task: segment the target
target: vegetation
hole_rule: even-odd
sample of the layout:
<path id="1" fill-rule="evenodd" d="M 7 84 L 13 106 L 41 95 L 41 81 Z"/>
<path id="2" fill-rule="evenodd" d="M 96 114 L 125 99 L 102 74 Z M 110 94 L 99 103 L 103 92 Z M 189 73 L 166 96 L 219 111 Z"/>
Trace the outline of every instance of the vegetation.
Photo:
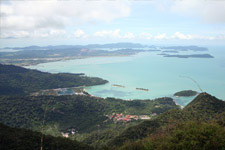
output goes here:
<path id="1" fill-rule="evenodd" d="M 73 128 L 80 133 L 85 133 L 93 131 L 98 129 L 97 125 L 101 125 L 101 129 L 110 128 L 110 124 L 115 124 L 111 121 L 103 122 L 109 119 L 106 115 L 110 115 L 114 113 L 121 113 L 135 115 L 149 115 L 153 113 L 159 114 L 169 110 L 173 108 L 178 108 L 171 98 L 162 98 L 151 101 L 149 100 L 137 101 L 126 101 L 117 99 L 109 98 L 105 99 L 87 96 L 82 96 L 75 95 L 71 96 L 19 96 L 14 97 L 8 96 L 4 96 L 0 97 L 0 122 L 13 127 L 19 127 L 32 129 L 39 130 L 42 122 L 45 111 L 46 109 L 46 115 L 45 119 L 46 123 L 46 126 L 50 126 L 51 128 L 57 126 L 58 131 L 65 131 L 68 129 Z M 161 107 L 154 107 L 159 106 Z"/>
<path id="2" fill-rule="evenodd" d="M 136 50 L 131 48 L 121 49 L 115 50 L 117 51 L 97 50 L 89 49 L 87 45 L 87 47 L 85 47 L 77 46 L 79 47 L 73 46 L 62 47 L 64 46 L 56 48 L 52 47 L 47 48 L 35 47 L 19 48 L 20 51 L 12 52 L 0 52 L 0 63 L 22 65 L 22 66 L 27 65 L 32 65 L 40 63 L 44 63 L 48 62 L 64 60 L 73 59 L 90 57 L 101 56 L 114 56 L 129 55 L 133 55 L 140 52 L 144 52 L 146 50 Z"/>
<path id="3" fill-rule="evenodd" d="M 166 130 L 163 130 L 148 137 L 140 141 L 135 142 L 131 143 L 127 143 L 120 149 L 125 150 L 173 150 L 177 149 L 182 150 L 198 150 L 202 149 L 207 150 L 224 150 L 225 146 L 225 128 L 219 124 L 215 123 L 192 122 L 191 122 L 181 122 L 183 123 L 178 123 L 173 126 L 170 126 L 170 128 Z"/>
<path id="4" fill-rule="evenodd" d="M 147 115 L 149 116 L 153 114 L 157 115 L 174 108 L 178 108 L 171 98 L 161 98 L 153 100 L 138 100 L 128 101 L 112 98 L 108 98 L 104 99 L 90 96 L 91 95 L 55 96 L 29 96 L 27 95 L 33 92 L 45 89 L 68 87 L 72 86 L 89 85 L 105 83 L 107 81 L 97 78 L 91 78 L 80 76 L 84 74 L 56 74 L 44 73 L 39 71 L 26 69 L 25 68 L 9 65 L 0 65 L 1 77 L 0 81 L 2 84 L 0 85 L 1 89 L 0 106 L 0 122 L 1 122 L 12 127 L 17 127 L 31 129 L 37 131 L 41 131 L 43 119 L 45 120 L 44 131 L 45 134 L 49 134 L 55 136 L 61 136 L 61 132 L 70 133 L 73 128 L 76 132 L 75 136 L 70 135 L 70 139 L 77 139 L 93 145 L 105 145 L 111 138 L 116 136 L 128 127 L 135 125 L 143 121 L 137 120 L 133 120 L 130 122 L 117 123 L 108 118 L 114 114 L 133 115 Z M 110 136 L 106 133 L 115 133 Z"/>
<path id="5" fill-rule="evenodd" d="M 206 93 L 202 93 L 196 97 L 191 103 L 186 106 L 183 110 L 177 109 L 170 110 L 160 115 L 156 118 L 152 120 L 145 121 L 138 125 L 129 128 L 122 133 L 107 144 L 111 146 L 115 145 L 120 146 L 121 146 L 126 142 L 133 142 L 147 137 L 158 132 L 159 131 L 182 122 L 192 121 L 199 122 L 208 122 L 214 120 L 225 120 L 224 110 L 225 106 L 225 102 L 218 99 Z M 218 116 L 220 117 L 215 117 Z M 225 123 L 220 123 L 223 124 Z"/>
<path id="6" fill-rule="evenodd" d="M 0 144 L 1 150 L 40 150 L 41 144 L 41 133 L 32 131 L 30 130 L 15 128 L 11 128 L 0 123 Z M 47 135 L 43 135 L 43 150 L 70 150 L 91 150 L 95 149 L 87 145 L 73 140 L 74 141 L 65 138 L 59 137 L 55 137 Z"/>
<path id="7" fill-rule="evenodd" d="M 191 90 L 185 90 L 177 92 L 173 95 L 175 96 L 182 97 L 187 97 L 194 96 L 198 94 L 198 92 Z"/>
<path id="8" fill-rule="evenodd" d="M 44 108 L 47 108 L 46 119 L 46 129 L 57 130 L 58 133 L 63 132 L 71 128 L 74 128 L 80 132 L 70 137 L 70 139 L 81 141 L 96 147 L 104 147 L 108 149 L 137 150 L 166 149 L 224 149 L 225 118 L 225 114 L 224 110 L 225 106 L 225 102 L 218 99 L 206 93 L 201 93 L 188 105 L 183 110 L 179 109 L 173 109 L 161 114 L 154 119 L 142 122 L 140 121 L 128 123 L 114 124 L 110 121 L 104 122 L 108 119 L 104 114 L 110 114 L 114 112 L 123 113 L 127 112 L 129 114 L 141 111 L 146 114 L 149 110 L 153 111 L 158 105 L 165 106 L 163 105 L 172 106 L 172 100 L 164 98 L 148 101 L 126 101 L 110 98 L 106 99 L 90 97 L 91 96 L 44 96 L 34 97 L 30 96 L 20 97 L 14 97 L 2 96 L 0 107 L 1 121 L 12 126 L 18 126 L 28 128 L 32 127 L 38 129 L 43 118 Z M 17 136 L 17 139 L 23 139 L 19 142 L 25 142 L 23 137 Z M 58 138 L 62 143 L 65 139 Z M 55 136 L 60 136 L 60 134 L 55 134 Z M 160 109 L 164 112 L 166 110 Z M 143 106 L 148 105 L 146 108 Z M 23 143 L 25 145 L 31 145 Z"/>
<path id="9" fill-rule="evenodd" d="M 170 49 L 180 51 L 207 51 L 209 50 L 205 47 L 193 46 L 170 46 L 168 47 L 162 47 L 162 49 Z"/>
<path id="10" fill-rule="evenodd" d="M 142 121 L 135 121 L 127 123 L 122 123 L 116 124 L 105 115 L 111 115 L 114 113 L 119 113 L 135 115 L 149 115 L 153 113 L 159 114 L 173 108 L 179 108 L 175 104 L 171 98 L 162 98 L 150 101 L 151 100 L 147 100 L 139 101 L 138 100 L 132 101 L 127 101 L 111 98 L 104 99 L 87 96 L 39 96 L 35 97 L 31 96 L 15 96 L 17 97 L 2 96 L 0 99 L 0 122 L 13 127 L 18 127 L 32 129 L 38 131 L 42 130 L 40 129 L 44 114 L 46 108 L 45 126 L 44 130 L 46 134 L 57 136 L 61 136 L 61 132 L 66 132 L 70 129 L 74 128 L 74 129 L 79 132 L 75 135 L 71 136 L 71 139 L 76 139 L 83 142 L 94 145 L 103 146 L 113 137 L 118 136 L 120 132 L 133 125 L 136 125 Z M 109 137 L 108 133 L 113 133 Z M 154 107 L 159 106 L 161 107 Z"/>
<path id="11" fill-rule="evenodd" d="M 216 149 L 225 149 L 225 102 L 218 99 L 206 93 L 201 93 L 190 103 L 181 110 L 171 98 L 164 97 L 153 100 L 141 100 L 125 101 L 120 99 L 110 98 L 100 98 L 87 95 L 41 96 L 29 96 L 31 92 L 36 92 L 41 90 L 55 88 L 71 87 L 85 85 L 90 85 L 103 84 L 108 82 L 99 78 L 91 78 L 83 76 L 83 74 L 53 74 L 36 71 L 10 65 L 0 65 L 0 141 L 1 149 L 40 149 L 40 142 L 41 134 L 36 130 L 40 132 L 44 121 L 44 149 L 89 150 L 94 148 L 78 142 L 82 142 L 98 148 L 124 150 L 147 150 L 194 149 L 192 150 L 203 149 L 207 150 Z M 145 121 L 136 119 L 121 121 L 113 120 L 112 117 L 117 116 L 146 116 L 152 118 Z M 62 138 L 62 132 L 70 134 L 69 139 Z M 12 127 L 27 128 L 25 129 L 11 128 Z M 31 131 L 27 129 L 31 129 L 35 131 Z"/>
<path id="12" fill-rule="evenodd" d="M 175 55 L 167 54 L 163 54 L 164 57 L 171 57 L 184 58 L 214 58 L 212 55 L 208 54 L 198 54 L 184 55 Z"/>
<path id="13" fill-rule="evenodd" d="M 4 65 L 0 64 L 0 95 L 25 95 L 42 90 L 48 89 L 59 88 L 72 87 L 83 86 L 87 86 L 103 84 L 107 83 L 108 81 L 95 77 L 87 77 L 82 75 L 84 74 L 76 74 L 62 73 L 54 74 L 46 73 L 35 70 L 26 69 L 21 67 L 10 65 Z"/>
<path id="14" fill-rule="evenodd" d="M 49 46 L 39 47 L 41 46 L 18 47 L 10 47 L 4 48 L 5 50 L 9 49 L 18 50 L 14 52 L 0 52 L 0 63 L 7 64 L 13 64 L 22 66 L 40 64 L 38 63 L 43 63 L 57 61 L 72 59 L 91 57 L 100 56 L 114 56 L 129 55 L 133 55 L 140 52 L 145 52 L 160 51 L 155 46 L 151 46 L 143 45 L 136 43 L 113 43 L 109 44 L 105 44 L 101 45 L 97 44 L 83 45 L 67 45 Z M 160 47 L 166 51 L 164 52 L 195 51 L 208 51 L 208 49 L 204 47 L 192 46 L 171 46 L 169 47 Z M 171 55 L 163 53 L 164 57 L 168 57 L 189 58 L 214 58 L 209 54 L 203 54 L 181 55 Z M 115 48 L 118 50 L 111 51 L 103 50 L 105 49 L 109 49 L 111 48 Z M 149 48 L 149 50 L 144 50 L 141 48 Z"/>

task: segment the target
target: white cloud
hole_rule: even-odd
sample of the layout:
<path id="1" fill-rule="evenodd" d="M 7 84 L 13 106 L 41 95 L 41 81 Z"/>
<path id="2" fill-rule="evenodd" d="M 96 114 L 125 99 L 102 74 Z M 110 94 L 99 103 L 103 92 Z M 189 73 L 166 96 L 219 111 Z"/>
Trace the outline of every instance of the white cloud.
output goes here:
<path id="1" fill-rule="evenodd" d="M 52 0 L 54 1 L 11 1 L 11 4 L 2 4 L 1 8 L 2 6 L 1 14 L 3 14 L 3 17 L 1 17 L 1 28 L 4 30 L 26 30 L 28 31 L 36 29 L 49 28 L 61 28 L 64 26 L 63 23 L 63 18 L 58 15 L 56 10 L 54 14 L 54 12 L 57 2 L 57 1 Z"/>
<path id="2" fill-rule="evenodd" d="M 207 23 L 225 23 L 225 1 L 223 0 L 162 0 L 158 1 L 151 1 L 147 3 L 149 4 L 161 11 L 171 13 L 171 12 L 176 14 L 177 15 L 181 15 L 192 16 L 200 18 L 203 21 Z"/>
<path id="3" fill-rule="evenodd" d="M 165 33 L 159 33 L 155 35 L 146 32 L 142 32 L 139 34 L 135 34 L 132 32 L 128 32 L 122 33 L 120 29 L 110 30 L 103 30 L 92 33 L 94 34 L 88 33 L 80 29 L 77 29 L 73 34 L 67 33 L 65 30 L 61 29 L 41 29 L 39 30 L 29 31 L 29 32 L 25 30 L 19 31 L 2 32 L 1 37 L 2 38 L 53 38 L 69 38 L 86 39 L 96 38 L 109 39 L 122 39 L 129 40 L 133 39 L 138 40 L 225 40 L 225 35 L 223 34 L 211 36 L 204 35 L 190 34 L 186 34 L 179 32 L 175 32 L 174 34 L 168 35 Z"/>
<path id="4" fill-rule="evenodd" d="M 51 29 L 49 30 L 45 29 L 41 29 L 41 30 L 27 31 L 22 30 L 20 31 L 6 31 L 8 32 L 3 31 L 0 38 L 6 39 L 9 38 L 45 38 L 50 37 L 50 38 L 54 37 L 58 38 L 56 37 L 65 37 L 66 35 L 66 31 L 61 29 Z"/>
<path id="5" fill-rule="evenodd" d="M 113 30 L 104 30 L 95 32 L 94 35 L 96 37 L 110 37 L 117 38 L 121 38 L 120 31 L 120 29 L 117 29 Z"/>
<path id="6" fill-rule="evenodd" d="M 135 37 L 135 35 L 133 33 L 129 32 L 128 32 L 124 34 L 122 38 L 127 39 L 134 39 Z"/>
<path id="7" fill-rule="evenodd" d="M 152 39 L 153 38 L 152 34 L 144 32 L 142 32 L 139 36 L 139 38 L 148 39 Z"/>
<path id="8" fill-rule="evenodd" d="M 155 37 L 154 35 L 154 39 L 159 40 L 168 39 L 167 35 L 164 33 L 161 33 L 157 34 Z"/>
<path id="9" fill-rule="evenodd" d="M 130 12 L 130 6 L 128 1 L 126 0 L 121 1 L 119 0 L 110 1 L 106 0 L 97 1 L 75 0 L 62 1 L 58 0 L 40 1 L 25 0 L 21 1 L 9 1 L 9 4 L 3 3 L 1 5 L 1 23 L 0 27 L 5 34 L 9 34 L 13 32 L 18 32 L 18 34 L 23 31 L 27 32 L 31 32 L 45 29 L 47 30 L 58 29 L 62 29 L 68 26 L 73 26 L 78 24 L 89 23 L 94 23 L 99 21 L 108 22 L 118 18 L 125 17 L 129 16 Z"/>
<path id="10" fill-rule="evenodd" d="M 50 27 L 61 28 L 69 23 L 81 23 L 97 21 L 110 21 L 117 18 L 129 16 L 130 12 L 129 2 L 116 0 L 112 2 L 106 0 L 98 1 L 87 1 L 83 0 L 75 1 L 77 0 L 61 1 L 56 0 L 44 1 L 35 1 L 25 0 L 23 1 L 11 1 L 11 5 L 2 4 L 1 8 L 1 16 L 3 16 L 2 21 L 2 28 L 12 28 L 26 29 L 28 28 L 33 29 Z"/>
<path id="11" fill-rule="evenodd" d="M 130 32 L 127 32 L 123 34 L 121 33 L 120 29 L 116 29 L 114 30 L 104 30 L 95 32 L 94 35 L 96 37 L 104 37 L 118 39 L 134 39 L 135 37 L 134 33 Z"/>
<path id="12" fill-rule="evenodd" d="M 225 35 L 218 35 L 216 38 L 220 40 L 225 40 Z"/>
<path id="13" fill-rule="evenodd" d="M 137 35 L 131 32 L 127 32 L 123 34 L 121 33 L 120 29 L 115 29 L 117 30 L 106 30 L 98 31 L 93 34 L 94 37 L 102 38 L 106 38 L 123 39 L 132 39 L 143 40 L 141 39 L 148 40 L 223 40 L 225 39 L 225 35 L 212 36 L 200 35 L 190 34 L 186 34 L 179 32 L 175 32 L 174 34 L 168 35 L 165 33 L 159 33 L 156 35 L 154 35 L 150 33 L 143 32 Z"/>
<path id="14" fill-rule="evenodd" d="M 191 34 L 184 34 L 180 32 L 175 32 L 175 33 L 171 35 L 167 35 L 166 33 L 158 33 L 157 35 L 153 35 L 149 33 L 143 32 L 142 33 L 138 35 L 139 39 L 152 40 L 225 40 L 225 35 L 221 34 L 222 35 L 212 36 L 201 35 Z"/>
<path id="15" fill-rule="evenodd" d="M 172 35 L 171 36 L 172 39 L 187 40 L 220 40 L 223 38 L 219 38 L 223 36 L 209 36 L 199 35 L 189 34 L 185 34 L 178 32 L 177 32 Z"/>
<path id="16" fill-rule="evenodd" d="M 174 33 L 171 37 L 171 38 L 178 39 L 183 39 L 188 40 L 193 39 L 193 36 L 191 35 L 186 35 L 179 32 Z"/>
<path id="17" fill-rule="evenodd" d="M 77 38 L 87 38 L 89 36 L 86 34 L 85 33 L 83 30 L 79 29 L 74 32 L 74 36 Z"/>
<path id="18" fill-rule="evenodd" d="M 1 37 L 0 38 L 4 38 L 2 39 L 7 38 L 23 38 L 30 37 L 30 33 L 26 31 L 20 31 L 14 32 L 16 31 L 12 31 L 10 32 L 5 32 L 1 33 Z"/>
<path id="19" fill-rule="evenodd" d="M 58 29 L 60 30 L 55 29 L 51 29 L 50 31 L 50 35 L 55 36 L 62 36 L 66 34 L 66 31 L 61 29 L 62 30 Z"/>
<path id="20" fill-rule="evenodd" d="M 176 13 L 188 15 L 192 15 L 200 17 L 205 21 L 211 23 L 225 23 L 225 1 L 223 0 L 181 0 L 177 1 L 173 1 L 171 7 L 170 6 L 171 11 Z M 167 7 L 169 6 L 164 6 Z"/>

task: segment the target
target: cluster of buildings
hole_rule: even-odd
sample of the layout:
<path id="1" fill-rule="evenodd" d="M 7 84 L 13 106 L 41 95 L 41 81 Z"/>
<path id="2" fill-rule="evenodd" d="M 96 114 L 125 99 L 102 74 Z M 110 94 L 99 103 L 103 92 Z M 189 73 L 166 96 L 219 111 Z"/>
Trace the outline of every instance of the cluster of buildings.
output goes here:
<path id="1" fill-rule="evenodd" d="M 114 113 L 111 115 L 104 115 L 106 116 L 115 123 L 125 123 L 133 121 L 141 120 L 145 120 L 150 119 L 158 114 L 154 113 L 150 115 L 125 115 L 122 113 Z M 71 135 L 73 135 L 79 132 L 77 131 L 73 128 L 69 128 L 71 129 L 67 129 L 67 132 L 61 132 L 62 136 L 66 138 L 67 138 Z M 107 123 L 107 120 L 106 121 Z"/>
<path id="2" fill-rule="evenodd" d="M 122 122 L 128 122 L 132 121 L 139 120 L 151 119 L 152 117 L 157 115 L 158 114 L 154 113 L 150 115 L 138 115 L 140 116 L 136 115 L 125 115 L 121 113 L 119 114 L 106 115 L 107 117 L 115 123 Z"/>
<path id="3" fill-rule="evenodd" d="M 62 95 L 88 95 L 90 94 L 86 93 L 84 89 L 81 89 L 75 90 L 72 88 L 59 88 L 55 89 L 52 89 L 42 90 L 38 92 L 36 92 L 30 95 L 34 96 L 47 95 L 59 96 Z M 92 96 L 91 94 L 90 96 Z"/>
<path id="4" fill-rule="evenodd" d="M 70 135 L 73 135 L 77 133 L 79 131 L 77 131 L 73 128 L 69 129 L 68 128 L 67 132 L 61 132 L 61 135 L 66 138 L 69 138 Z"/>

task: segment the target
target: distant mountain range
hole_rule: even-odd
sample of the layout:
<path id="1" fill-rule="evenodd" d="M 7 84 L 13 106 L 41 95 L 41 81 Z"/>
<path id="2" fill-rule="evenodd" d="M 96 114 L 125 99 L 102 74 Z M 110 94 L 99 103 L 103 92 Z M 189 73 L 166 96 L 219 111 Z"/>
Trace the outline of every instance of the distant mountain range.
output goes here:
<path id="1" fill-rule="evenodd" d="M 81 45 L 63 45 L 51 46 L 53 45 L 46 46 L 40 47 L 42 46 L 36 46 L 20 47 L 6 47 L 3 49 L 7 49 L 24 50 L 48 50 L 59 49 L 63 49 L 80 48 L 91 48 L 89 49 L 94 48 L 141 48 L 148 47 L 146 48 L 150 47 L 151 48 L 155 46 L 149 46 L 136 43 L 111 43 L 109 44 L 97 44 Z"/>
<path id="2" fill-rule="evenodd" d="M 77 49 L 83 48 L 90 49 L 94 49 L 101 48 L 99 49 L 105 48 L 110 49 L 120 48 L 124 49 L 131 48 L 156 48 L 156 46 L 152 45 L 145 45 L 137 43 L 110 43 L 106 44 L 97 44 L 79 45 L 60 45 L 38 46 L 34 46 L 36 45 L 25 47 L 6 47 L 2 49 L 6 49 L 23 50 L 49 50 L 66 49 Z M 193 46 L 158 46 L 162 49 L 168 50 L 185 51 L 191 50 L 194 51 L 207 51 L 209 50 L 205 47 Z"/>

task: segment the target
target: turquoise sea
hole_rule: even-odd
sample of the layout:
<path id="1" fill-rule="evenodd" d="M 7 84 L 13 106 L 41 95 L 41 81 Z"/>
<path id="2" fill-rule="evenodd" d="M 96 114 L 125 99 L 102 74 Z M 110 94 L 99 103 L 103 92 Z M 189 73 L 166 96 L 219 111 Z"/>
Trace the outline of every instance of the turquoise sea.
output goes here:
<path id="1" fill-rule="evenodd" d="M 96 57 L 81 59 L 62 61 L 39 64 L 34 66 L 30 66 L 27 68 L 37 69 L 43 71 L 54 73 L 62 72 L 77 73 L 84 73 L 88 76 L 93 76 L 100 77 L 109 81 L 109 83 L 104 85 L 94 86 L 86 88 L 86 91 L 93 95 L 100 97 L 115 97 L 123 99 L 151 99 L 168 96 L 173 97 L 178 104 L 183 105 L 183 106 L 189 103 L 194 97 L 184 98 L 176 98 L 172 95 L 178 91 L 191 89 L 201 92 L 195 83 L 187 77 L 191 78 L 198 82 L 203 91 L 205 91 L 221 99 L 225 100 L 225 47 L 208 47 L 209 51 L 207 52 L 195 52 L 191 51 L 185 52 L 179 52 L 179 54 L 190 54 L 209 53 L 216 58 L 170 58 L 159 55 L 162 52 L 144 52 L 136 54 L 137 55 L 118 57 Z M 125 88 L 112 86 L 112 84 L 117 84 L 125 86 Z M 150 90 L 148 91 L 136 90 L 136 88 L 145 88 Z"/>

